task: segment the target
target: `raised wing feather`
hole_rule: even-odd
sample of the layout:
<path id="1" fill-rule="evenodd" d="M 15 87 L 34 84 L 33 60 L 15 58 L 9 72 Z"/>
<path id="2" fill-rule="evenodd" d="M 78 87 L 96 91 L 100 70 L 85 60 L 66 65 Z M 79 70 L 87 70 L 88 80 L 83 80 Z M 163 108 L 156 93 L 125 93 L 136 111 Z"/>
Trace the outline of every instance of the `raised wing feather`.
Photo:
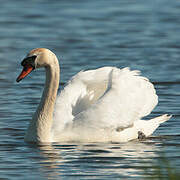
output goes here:
<path id="1" fill-rule="evenodd" d="M 109 73 L 112 69 L 112 67 L 105 67 L 94 70 L 82 71 L 72 77 L 65 87 L 61 92 L 56 101 L 55 110 L 54 115 L 53 130 L 56 129 L 59 131 L 63 129 L 65 125 L 66 124 L 72 122 L 76 115 L 83 111 L 87 110 L 93 104 L 103 95 L 107 88 L 108 82 L 108 75 Z"/>
<path id="2" fill-rule="evenodd" d="M 149 80 L 145 78 L 140 76 L 138 71 L 130 71 L 127 67 L 121 70 L 117 68 L 113 68 L 109 74 L 108 79 L 109 79 L 107 89 L 103 96 L 102 96 L 88 109 L 78 114 L 74 119 L 74 126 L 77 127 L 81 126 L 85 127 L 86 126 L 93 128 L 123 128 L 131 126 L 134 122 L 149 114 L 157 104 L 158 100 L 155 90 L 153 86 L 149 81 Z"/>
<path id="3" fill-rule="evenodd" d="M 124 128 L 130 126 L 135 121 L 139 119 L 144 116 L 148 115 L 156 105 L 158 101 L 158 99 L 153 86 L 146 78 L 139 76 L 139 71 L 131 71 L 127 68 L 121 69 L 123 70 L 113 67 L 106 67 L 95 70 L 85 71 L 79 73 L 70 80 L 67 85 L 61 93 L 57 100 L 55 111 L 54 123 L 53 128 L 59 130 L 63 128 L 68 123 L 72 123 L 74 127 L 79 127 L 83 126 L 83 128 L 87 127 L 96 128 Z"/>

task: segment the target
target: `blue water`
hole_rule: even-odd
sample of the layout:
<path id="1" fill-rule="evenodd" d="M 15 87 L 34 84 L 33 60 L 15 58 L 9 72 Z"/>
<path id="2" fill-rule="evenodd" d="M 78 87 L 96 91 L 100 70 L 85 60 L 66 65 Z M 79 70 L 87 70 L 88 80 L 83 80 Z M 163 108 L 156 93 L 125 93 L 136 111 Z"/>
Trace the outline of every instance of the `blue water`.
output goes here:
<path id="1" fill-rule="evenodd" d="M 166 166 L 161 159 L 167 158 L 172 168 L 179 170 L 180 164 L 180 95 L 180 1 L 172 0 L 145 1 L 141 0 L 103 1 L 71 0 L 67 1 L 49 0 L 26 1 L 20 0 L 0 0 L 0 118 L 0 179 L 114 179 L 127 178 L 142 179 L 153 176 L 154 165 Z M 172 119 L 160 126 L 151 138 L 144 141 L 135 141 L 127 143 L 62 143 L 43 146 L 24 143 L 23 137 L 30 119 L 40 99 L 44 82 L 43 70 L 36 71 L 18 84 L 14 81 L 21 70 L 20 62 L 28 51 L 38 47 L 45 47 L 51 49 L 59 58 L 61 66 L 61 86 L 72 76 L 83 69 L 90 69 L 108 65 L 122 67 L 128 66 L 132 69 L 141 70 L 143 75 L 147 77 L 154 83 L 159 99 L 159 104 L 148 118 L 166 113 L 173 114 Z M 162 176 L 168 178 L 166 170 Z"/>

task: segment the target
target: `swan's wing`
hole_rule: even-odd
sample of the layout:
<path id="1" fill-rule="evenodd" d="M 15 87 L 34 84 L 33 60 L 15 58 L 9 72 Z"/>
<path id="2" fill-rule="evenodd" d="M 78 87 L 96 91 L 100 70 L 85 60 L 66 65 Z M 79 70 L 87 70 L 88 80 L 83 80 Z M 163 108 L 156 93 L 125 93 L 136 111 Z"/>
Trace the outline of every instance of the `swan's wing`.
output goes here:
<path id="1" fill-rule="evenodd" d="M 109 80 L 109 75 L 113 68 L 114 67 L 104 67 L 102 68 L 96 69 L 94 70 L 82 71 L 77 74 L 70 80 L 57 98 L 56 102 L 54 115 L 53 130 L 56 129 L 59 131 L 64 127 L 64 125 L 72 121 L 76 115 L 83 111 L 87 110 L 92 104 L 93 104 L 106 92 Z"/>
<path id="2" fill-rule="evenodd" d="M 114 68 L 110 71 L 109 76 L 108 87 L 104 95 L 99 98 L 91 107 L 84 111 L 76 115 L 74 119 L 74 127 L 82 127 L 86 126 L 94 128 L 125 128 L 130 126 L 136 121 L 149 114 L 158 103 L 158 98 L 155 91 L 153 84 L 150 83 L 149 80 L 139 75 L 139 71 L 130 71 L 127 67 L 121 70 L 117 68 Z"/>

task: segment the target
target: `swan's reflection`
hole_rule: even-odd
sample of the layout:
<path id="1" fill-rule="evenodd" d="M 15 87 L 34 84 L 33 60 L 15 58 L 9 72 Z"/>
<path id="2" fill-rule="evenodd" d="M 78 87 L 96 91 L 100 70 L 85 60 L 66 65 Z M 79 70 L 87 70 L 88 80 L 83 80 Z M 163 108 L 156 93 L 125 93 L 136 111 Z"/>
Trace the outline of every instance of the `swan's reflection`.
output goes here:
<path id="1" fill-rule="evenodd" d="M 62 165 L 63 167 L 63 159 L 61 155 L 61 151 L 57 149 L 51 144 L 40 144 L 42 145 L 37 145 L 37 147 L 39 150 L 39 152 L 41 157 L 39 162 L 38 162 L 41 166 L 40 171 L 44 174 L 42 175 L 48 179 L 58 179 L 62 174 L 60 168 Z"/>
<path id="2" fill-rule="evenodd" d="M 97 176 L 103 178 L 106 176 L 113 178 L 127 177 L 131 176 L 140 177 L 144 177 L 144 167 L 151 167 L 153 159 L 158 156 L 159 148 L 153 143 L 148 144 L 141 142 L 130 142 L 128 143 L 120 143 L 122 144 L 114 143 L 93 143 L 89 144 L 81 143 L 54 144 L 50 145 L 44 145 L 38 146 L 42 157 L 40 161 L 43 173 L 49 178 L 57 178 L 62 176 L 65 177 L 71 176 L 82 177 L 93 177 Z"/>

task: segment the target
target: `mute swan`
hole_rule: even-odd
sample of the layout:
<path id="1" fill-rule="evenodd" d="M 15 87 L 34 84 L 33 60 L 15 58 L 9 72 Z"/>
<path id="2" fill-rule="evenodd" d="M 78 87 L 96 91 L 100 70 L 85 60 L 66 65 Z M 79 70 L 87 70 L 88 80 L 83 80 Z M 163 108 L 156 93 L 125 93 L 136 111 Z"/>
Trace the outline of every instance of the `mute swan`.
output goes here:
<path id="1" fill-rule="evenodd" d="M 60 72 L 58 60 L 55 54 L 49 50 L 44 48 L 37 48 L 30 51 L 22 62 L 23 69 L 16 81 L 19 82 L 32 71 L 37 68 L 45 67 L 46 77 L 45 86 L 40 103 L 30 122 L 28 129 L 25 136 L 25 141 L 30 142 L 42 142 L 75 141 L 95 142 L 102 141 L 108 141 L 125 142 L 138 138 L 138 136 L 150 136 L 160 124 L 168 120 L 171 116 L 166 114 L 147 121 L 140 119 L 149 114 L 158 103 L 158 98 L 154 88 L 147 78 L 145 78 L 139 75 L 139 71 L 131 71 L 127 68 L 120 69 L 115 67 L 103 67 L 95 70 L 81 71 L 70 80 L 57 98 L 56 97 L 59 84 L 59 72 Z"/>

